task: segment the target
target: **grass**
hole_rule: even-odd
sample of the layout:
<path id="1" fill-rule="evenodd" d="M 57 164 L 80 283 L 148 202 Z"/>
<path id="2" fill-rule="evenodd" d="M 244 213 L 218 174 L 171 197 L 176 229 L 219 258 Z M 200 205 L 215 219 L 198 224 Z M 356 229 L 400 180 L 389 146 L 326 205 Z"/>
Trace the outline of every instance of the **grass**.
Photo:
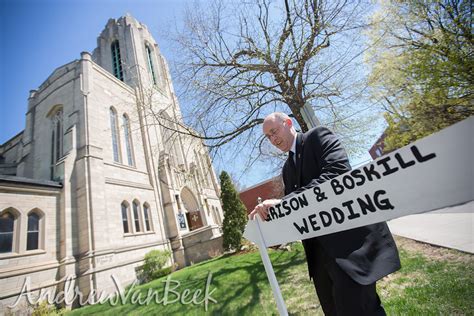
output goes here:
<path id="1" fill-rule="evenodd" d="M 147 305 L 130 304 L 130 299 L 126 304 L 113 306 L 108 304 L 88 306 L 71 311 L 69 315 L 88 315 L 92 314 L 111 315 L 157 315 L 274 315 L 278 314 L 271 290 L 258 251 L 243 254 L 222 256 L 175 272 L 171 275 L 171 279 L 180 282 L 179 287 L 172 283 L 182 295 L 187 287 L 193 292 L 185 301 L 191 300 L 194 292 L 198 289 L 205 290 L 206 281 L 210 271 L 212 275 L 210 286 L 211 295 L 218 303 L 210 301 L 206 312 L 204 304 L 182 304 L 178 302 L 166 305 L 151 303 Z M 474 314 L 474 256 L 450 250 L 428 246 L 397 237 L 402 263 L 402 269 L 378 282 L 378 290 L 388 315 Z M 312 283 L 308 278 L 305 257 L 301 244 L 292 244 L 292 251 L 269 251 L 270 256 L 290 315 L 322 315 Z M 165 277 L 137 287 L 145 298 L 148 289 L 157 289 L 159 297 L 163 297 Z M 169 295 L 169 299 L 176 299 L 175 295 Z M 198 300 L 203 301 L 203 293 Z"/>
<path id="2" fill-rule="evenodd" d="M 397 237 L 402 265 L 402 270 L 384 279 L 378 283 L 378 291 L 381 295 L 387 313 L 393 315 L 474 315 L 474 256 L 456 251 L 427 245 Z"/>

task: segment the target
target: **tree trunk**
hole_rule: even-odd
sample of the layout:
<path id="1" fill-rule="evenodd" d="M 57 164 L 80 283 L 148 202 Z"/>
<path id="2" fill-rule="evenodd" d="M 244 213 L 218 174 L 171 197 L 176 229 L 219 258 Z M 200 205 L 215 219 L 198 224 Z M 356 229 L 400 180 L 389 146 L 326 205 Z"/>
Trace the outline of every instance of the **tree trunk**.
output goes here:
<path id="1" fill-rule="evenodd" d="M 302 115 L 301 114 L 300 109 L 301 109 L 303 105 L 293 105 L 289 104 L 289 106 L 296 121 L 297 121 L 301 128 L 301 130 L 303 133 L 308 131 L 309 129 L 309 128 Z"/>

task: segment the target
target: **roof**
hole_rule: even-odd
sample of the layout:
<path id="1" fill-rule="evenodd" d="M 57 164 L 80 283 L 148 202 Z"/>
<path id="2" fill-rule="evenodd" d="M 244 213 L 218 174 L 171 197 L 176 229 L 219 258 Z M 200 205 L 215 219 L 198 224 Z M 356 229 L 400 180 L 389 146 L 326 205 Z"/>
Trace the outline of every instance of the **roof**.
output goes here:
<path id="1" fill-rule="evenodd" d="M 13 141 L 17 138 L 23 134 L 24 130 L 21 131 L 9 139 L 7 140 L 2 144 L 0 144 L 0 147 L 4 147 L 9 143 Z"/>
<path id="2" fill-rule="evenodd" d="M 14 176 L 0 175 L 0 183 L 4 182 L 16 184 L 23 184 L 40 186 L 56 188 L 61 188 L 63 187 L 62 183 L 54 181 L 34 179 L 23 177 Z"/>

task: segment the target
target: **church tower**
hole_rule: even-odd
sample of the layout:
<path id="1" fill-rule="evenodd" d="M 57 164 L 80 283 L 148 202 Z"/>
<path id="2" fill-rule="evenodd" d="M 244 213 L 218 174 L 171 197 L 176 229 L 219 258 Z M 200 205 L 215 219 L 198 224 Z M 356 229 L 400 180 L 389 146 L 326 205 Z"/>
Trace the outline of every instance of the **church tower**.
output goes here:
<path id="1" fill-rule="evenodd" d="M 155 181 L 158 192 L 157 196 L 163 206 L 166 231 L 171 244 L 176 262 L 182 265 L 188 264 L 194 256 L 186 255 L 186 245 L 191 245 L 195 242 L 184 236 L 192 232 L 194 240 L 200 240 L 200 235 L 210 236 L 214 239 L 221 235 L 219 226 L 222 222 L 222 212 L 218 196 L 218 183 L 207 152 L 201 141 L 176 133 L 179 125 L 183 124 L 180 107 L 175 94 L 166 60 L 161 54 L 157 43 L 146 26 L 128 14 L 122 18 L 109 20 L 97 40 L 97 48 L 93 51 L 92 60 L 134 91 L 137 107 L 138 118 L 142 127 L 142 137 L 148 148 L 144 150 L 145 158 L 148 163 L 147 171 L 150 175 L 158 171 L 159 181 Z M 199 235 L 194 232 L 209 227 L 209 232 Z"/>
<path id="2" fill-rule="evenodd" d="M 111 18 L 97 40 L 97 47 L 93 53 L 93 61 L 107 70 L 120 80 L 132 87 L 142 86 L 145 87 L 156 87 L 158 91 L 166 95 L 167 91 L 166 87 L 167 67 L 164 59 L 161 55 L 157 44 L 145 25 L 139 22 L 129 14 L 116 20 Z"/>

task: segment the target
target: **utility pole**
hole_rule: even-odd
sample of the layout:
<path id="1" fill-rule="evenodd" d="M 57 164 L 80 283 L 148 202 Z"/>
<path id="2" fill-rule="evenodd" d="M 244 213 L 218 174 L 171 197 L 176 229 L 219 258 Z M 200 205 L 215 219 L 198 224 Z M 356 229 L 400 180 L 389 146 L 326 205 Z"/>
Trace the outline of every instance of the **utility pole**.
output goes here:
<path id="1" fill-rule="evenodd" d="M 317 126 L 318 126 L 322 125 L 316 116 L 312 107 L 307 101 L 302 108 L 301 107 L 300 112 L 303 118 L 309 129 L 313 128 Z"/>

